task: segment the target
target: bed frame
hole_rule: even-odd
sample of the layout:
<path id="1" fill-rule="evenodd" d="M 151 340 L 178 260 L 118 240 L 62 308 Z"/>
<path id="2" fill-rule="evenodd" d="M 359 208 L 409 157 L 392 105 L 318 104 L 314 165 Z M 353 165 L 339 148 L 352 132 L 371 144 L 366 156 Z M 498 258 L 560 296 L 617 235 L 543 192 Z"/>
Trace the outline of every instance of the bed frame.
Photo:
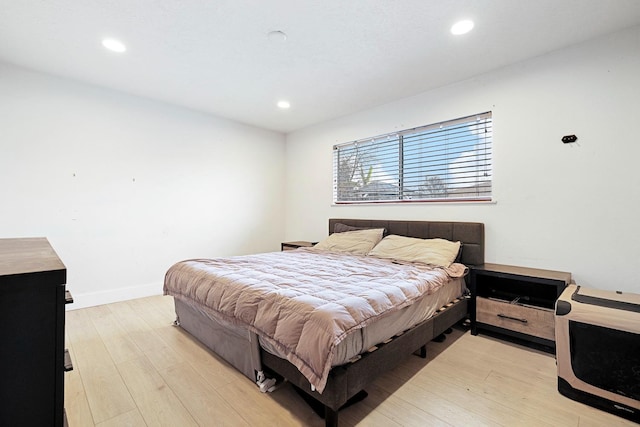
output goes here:
<path id="1" fill-rule="evenodd" d="M 322 395 L 314 390 L 306 378 L 288 361 L 265 351 L 258 346 L 255 337 L 243 330 L 226 331 L 224 325 L 212 324 L 209 318 L 196 312 L 185 304 L 176 299 L 176 312 L 181 326 L 217 354 L 229 361 L 249 378 L 255 380 L 255 373 L 251 364 L 246 362 L 234 363 L 235 356 L 248 351 L 260 360 L 262 368 L 285 378 L 307 397 L 324 406 L 325 426 L 337 426 L 339 409 L 362 396 L 364 387 L 378 377 L 370 374 L 383 368 L 387 370 L 395 368 L 407 357 L 416 352 L 426 358 L 426 344 L 443 333 L 452 326 L 468 316 L 467 298 L 460 298 L 439 309 L 431 318 L 396 336 L 391 340 L 376 346 L 377 350 L 364 353 L 358 360 L 332 368 Z M 421 238 L 440 238 L 462 242 L 462 250 L 459 261 L 468 266 L 484 264 L 484 224 L 480 223 L 345 219 L 329 219 L 329 234 L 332 234 L 336 223 L 357 227 L 386 228 L 386 233 Z M 212 328 L 217 332 L 211 333 Z"/>

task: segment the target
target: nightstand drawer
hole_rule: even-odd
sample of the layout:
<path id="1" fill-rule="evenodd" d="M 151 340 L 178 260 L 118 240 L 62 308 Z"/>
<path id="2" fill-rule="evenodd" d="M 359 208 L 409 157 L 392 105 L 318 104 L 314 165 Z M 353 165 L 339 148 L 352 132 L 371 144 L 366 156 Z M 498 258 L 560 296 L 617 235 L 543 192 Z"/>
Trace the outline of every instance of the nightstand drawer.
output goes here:
<path id="1" fill-rule="evenodd" d="M 553 341 L 555 340 L 554 311 L 549 309 L 532 307 L 509 303 L 481 297 L 476 298 L 476 321 L 482 323 L 541 338 Z"/>

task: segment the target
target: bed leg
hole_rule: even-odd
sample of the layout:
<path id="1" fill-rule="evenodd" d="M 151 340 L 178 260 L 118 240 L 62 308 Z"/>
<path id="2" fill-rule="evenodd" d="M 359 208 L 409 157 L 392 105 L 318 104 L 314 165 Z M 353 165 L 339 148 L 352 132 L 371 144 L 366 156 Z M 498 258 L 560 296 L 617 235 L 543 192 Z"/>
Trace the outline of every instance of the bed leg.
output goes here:
<path id="1" fill-rule="evenodd" d="M 419 352 L 419 356 L 424 359 L 428 358 L 427 357 L 427 348 L 426 344 L 421 347 L 420 346 Z"/>
<path id="2" fill-rule="evenodd" d="M 336 411 L 327 406 L 325 406 L 325 427 L 337 427 L 338 425 L 338 411 Z"/>
<path id="3" fill-rule="evenodd" d="M 433 339 L 432 341 L 442 343 L 440 342 L 444 342 L 446 340 L 446 336 L 445 333 L 443 333 L 434 338 Z"/>

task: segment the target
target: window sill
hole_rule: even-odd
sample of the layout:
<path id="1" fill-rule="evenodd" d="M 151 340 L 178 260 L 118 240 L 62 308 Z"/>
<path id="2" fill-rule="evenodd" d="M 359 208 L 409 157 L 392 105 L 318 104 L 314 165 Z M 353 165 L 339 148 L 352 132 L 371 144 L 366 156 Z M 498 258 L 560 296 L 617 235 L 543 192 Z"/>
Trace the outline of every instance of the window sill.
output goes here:
<path id="1" fill-rule="evenodd" d="M 397 206 L 420 205 L 493 205 L 497 204 L 497 200 L 451 200 L 447 201 L 443 200 L 437 201 L 380 201 L 376 202 L 372 201 L 332 203 L 330 207 L 341 207 L 360 206 L 364 205 L 369 206 L 378 206 L 393 205 Z"/>

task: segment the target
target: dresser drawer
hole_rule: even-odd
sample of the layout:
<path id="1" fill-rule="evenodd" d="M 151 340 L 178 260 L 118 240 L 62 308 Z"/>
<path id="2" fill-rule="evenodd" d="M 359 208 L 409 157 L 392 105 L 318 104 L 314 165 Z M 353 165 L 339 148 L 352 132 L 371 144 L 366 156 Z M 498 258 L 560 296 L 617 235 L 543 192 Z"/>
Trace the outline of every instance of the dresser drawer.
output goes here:
<path id="1" fill-rule="evenodd" d="M 549 309 L 526 306 L 499 301 L 481 297 L 476 298 L 476 321 L 479 322 L 549 340 L 555 341 L 555 328 L 554 311 Z"/>

